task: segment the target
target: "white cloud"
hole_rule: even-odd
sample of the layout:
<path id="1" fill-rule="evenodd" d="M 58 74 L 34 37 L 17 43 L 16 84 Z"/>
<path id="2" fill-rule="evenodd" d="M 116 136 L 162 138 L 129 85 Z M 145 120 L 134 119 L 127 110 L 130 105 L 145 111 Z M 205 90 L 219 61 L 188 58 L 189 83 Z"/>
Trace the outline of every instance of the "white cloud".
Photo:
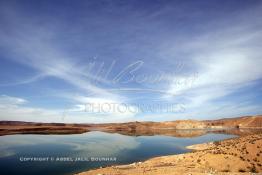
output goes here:
<path id="1" fill-rule="evenodd" d="M 3 105 L 17 105 L 24 104 L 28 101 L 22 98 L 14 97 L 13 97 L 5 95 L 1 95 L 0 98 L 0 104 Z"/>
<path id="2" fill-rule="evenodd" d="M 34 107 L 27 106 L 26 104 L 28 101 L 22 98 L 0 95 L 0 120 L 22 121 L 43 122 L 51 122 L 82 123 L 87 122 L 85 123 L 93 122 L 91 123 L 108 122 L 132 121 L 134 117 L 137 113 L 135 107 L 127 105 L 122 104 L 115 101 L 103 99 L 84 97 L 75 97 L 79 100 L 75 102 L 81 102 L 81 104 L 78 104 L 73 107 L 69 107 L 62 109 L 50 109 Z M 88 103 L 95 105 L 93 111 L 87 111 Z"/>
<path id="3" fill-rule="evenodd" d="M 168 93 L 173 94 L 173 96 L 169 95 L 165 95 L 166 99 L 184 98 L 186 102 L 185 106 L 187 109 L 186 113 L 180 115 L 187 117 L 192 116 L 196 117 L 220 117 L 232 115 L 238 115 L 257 112 L 261 112 L 256 105 L 249 103 L 240 108 L 238 104 L 244 101 L 229 98 L 230 102 L 229 104 L 226 99 L 219 103 L 215 102 L 215 100 L 219 100 L 244 88 L 250 88 L 250 85 L 254 85 L 262 79 L 262 71 L 261 67 L 262 63 L 260 48 L 259 46 L 262 40 L 262 33 L 259 26 L 262 23 L 257 21 L 252 21 L 248 18 L 246 18 L 239 23 L 239 19 L 232 18 L 230 22 L 218 22 L 221 28 L 212 28 L 203 34 L 184 42 L 180 43 L 177 47 L 171 50 L 175 56 L 178 56 L 176 52 L 180 53 L 189 51 L 190 62 L 194 68 L 188 72 L 198 73 L 195 80 L 191 83 L 187 83 L 177 84 L 177 81 L 182 81 L 189 78 L 185 75 L 180 75 L 176 76 L 171 84 L 167 89 Z M 251 100 L 247 94 L 243 94 L 244 100 Z"/>
<path id="4" fill-rule="evenodd" d="M 186 84 L 176 85 L 177 77 L 174 77 L 173 83 L 166 89 L 171 93 L 175 96 L 169 98 L 174 100 L 183 98 L 185 102 L 186 113 L 175 114 L 175 116 L 187 118 L 202 118 L 206 119 L 245 115 L 260 114 L 262 111 L 258 104 L 261 102 L 256 102 L 254 95 L 258 92 L 252 92 L 252 88 L 256 87 L 261 83 L 262 73 L 261 64 L 262 66 L 262 56 L 260 51 L 262 39 L 262 35 L 261 28 L 262 22 L 254 17 L 260 16 L 256 13 L 261 13 L 261 6 L 260 10 L 254 9 L 249 13 L 244 12 L 236 17 L 232 15 L 230 18 L 214 22 L 215 24 L 203 26 L 205 30 L 202 34 L 198 33 L 197 36 L 184 40 L 168 51 L 170 55 L 168 56 L 179 57 L 181 53 L 187 53 L 182 55 L 188 56 L 184 60 L 189 62 L 190 70 L 185 70 L 187 74 L 197 73 L 197 77 L 192 84 Z M 187 76 L 180 75 L 177 79 L 186 79 Z M 243 105 L 243 102 L 248 102 Z M 233 94 L 238 94 L 237 96 Z"/>
<path id="5" fill-rule="evenodd" d="M 65 98 L 69 98 L 72 102 L 76 101 L 76 105 L 67 109 L 49 110 L 26 107 L 18 106 L 12 106 L 13 110 L 9 110 L 5 112 L 5 118 L 10 118 L 6 116 L 13 116 L 12 119 L 27 115 L 32 117 L 34 115 L 46 115 L 50 120 L 54 120 L 49 116 L 61 116 L 64 110 L 75 113 L 73 114 L 80 117 L 78 122 L 84 121 L 82 122 L 88 121 L 88 118 L 99 118 L 96 112 L 87 114 L 76 113 L 84 109 L 83 103 L 91 102 L 98 104 L 113 103 L 118 104 L 117 107 L 121 107 L 126 97 L 119 95 L 117 91 L 112 92 L 106 88 L 103 88 L 101 84 L 95 83 L 91 83 L 95 80 L 97 82 L 107 83 L 107 81 L 96 75 L 92 74 L 90 70 L 86 70 L 89 63 L 86 63 L 87 65 L 80 64 L 76 64 L 76 59 L 72 58 L 66 51 L 62 51 L 52 42 L 48 39 L 56 33 L 50 29 L 53 27 L 47 28 L 49 27 L 39 29 L 38 26 L 33 25 L 33 21 L 30 21 L 20 14 L 19 20 L 21 20 L 18 24 L 24 23 L 23 27 L 16 27 L 17 25 L 15 22 L 9 21 L 16 35 L 7 36 L 0 31 L 1 40 L 0 45 L 9 51 L 10 57 L 16 62 L 34 69 L 39 72 L 39 76 L 33 77 L 28 80 L 13 83 L 14 85 L 28 83 L 47 77 L 52 77 L 60 79 L 75 87 L 75 91 L 81 92 L 81 96 L 77 97 L 70 95 L 66 95 Z M 131 117 L 136 114 L 127 111 L 127 112 L 110 111 L 106 114 L 111 115 L 110 119 L 117 118 L 120 116 L 125 119 L 125 117 Z M 6 15 L 7 20 L 9 17 L 13 18 L 19 14 Z M 133 108 L 132 106 L 128 106 L 129 108 Z M 105 116 L 101 116 L 100 117 L 105 118 Z"/>
<path id="6" fill-rule="evenodd" d="M 170 64 L 166 65 L 167 62 L 157 55 L 153 58 L 154 66 L 151 70 L 155 71 L 159 66 L 165 70 L 177 60 L 171 58 L 181 57 L 180 53 L 187 53 L 191 64 L 189 69 L 174 78 L 170 86 L 166 87 L 162 84 L 156 85 L 159 89 L 152 88 L 153 90 L 147 89 L 150 98 L 161 98 L 161 100 L 176 100 L 176 97 L 185 99 L 187 103 L 185 104 L 188 109 L 196 109 L 201 111 L 193 114 L 207 114 L 206 106 L 215 111 L 216 107 L 212 101 L 220 99 L 241 89 L 262 78 L 262 62 L 260 50 L 262 38 L 261 25 L 261 20 L 252 18 L 254 12 L 248 11 L 247 16 L 244 11 L 240 17 L 231 17 L 227 20 L 211 22 L 203 27 L 203 33 L 198 33 L 196 37 L 191 37 L 186 41 L 187 36 L 182 35 L 183 39 L 178 39 L 179 43 L 175 43 L 176 46 L 163 49 L 159 48 L 148 51 L 156 53 L 158 49 L 169 54 L 166 58 L 170 59 Z M 136 98 L 140 95 L 140 91 L 152 85 L 143 84 L 141 87 L 123 87 L 121 94 L 119 87 L 106 86 L 108 81 L 87 71 L 88 65 L 79 65 L 74 57 L 66 50 L 61 48 L 57 45 L 55 36 L 58 31 L 51 31 L 55 28 L 62 30 L 59 25 L 54 27 L 46 25 L 42 27 L 38 27 L 31 18 L 28 18 L 22 14 L 9 12 L 5 17 L 8 24 L 12 31 L 15 35 L 7 35 L 0 29 L 0 46 L 7 50 L 13 60 L 36 70 L 40 74 L 26 80 L 14 83 L 14 85 L 28 83 L 44 78 L 48 76 L 63 80 L 69 84 L 75 87 L 74 91 L 80 92 L 81 95 L 66 95 L 63 97 L 75 101 L 75 106 L 71 106 L 66 109 L 73 117 L 65 117 L 69 121 L 96 122 L 132 120 L 136 113 L 110 111 L 99 114 L 99 110 L 92 113 L 81 113 L 86 107 L 86 103 L 91 103 L 96 105 L 115 104 L 121 108 L 126 101 L 131 100 L 132 95 L 128 98 L 128 92 L 137 91 Z M 61 110 L 50 110 L 39 108 L 33 108 L 25 106 L 26 101 L 20 100 L 16 97 L 0 97 L 4 101 L 0 102 L 2 106 L 8 106 L 7 111 L 3 111 L 3 116 L 14 116 L 16 119 L 20 116 L 31 116 L 33 119 L 36 116 L 49 116 L 44 120 L 52 120 L 51 116 L 60 116 Z M 167 43 L 164 47 L 173 42 L 173 37 L 170 36 L 171 40 L 169 44 L 168 38 L 164 37 L 164 42 L 160 39 L 155 43 Z M 197 72 L 196 76 L 191 82 L 187 82 L 188 78 L 188 72 L 193 73 Z M 156 92 L 166 92 L 162 99 L 160 95 L 155 95 Z M 260 11 L 255 9 L 256 17 Z M 97 84 L 93 83 L 94 80 L 100 82 Z M 128 105 L 132 110 L 135 106 Z M 231 106 L 237 106 L 232 102 Z M 174 37 L 178 37 L 175 32 Z M 178 85 L 177 82 L 183 82 Z M 157 38 L 161 38 L 160 34 Z M 145 97 L 141 94 L 141 98 Z"/>
<path id="7" fill-rule="evenodd" d="M 0 111 L 1 117 L 0 115 L 0 120 L 3 120 L 30 121 L 46 122 L 53 121 L 59 121 L 62 115 L 62 110 L 53 110 L 41 108 L 34 107 L 30 107 L 26 106 L 27 100 L 22 98 L 14 97 L 5 95 L 1 95 L 0 98 Z"/>
<path id="8" fill-rule="evenodd" d="M 96 119 L 97 120 L 98 118 L 105 119 L 108 121 L 112 120 L 113 121 L 117 121 L 117 120 L 121 121 L 126 120 L 132 120 L 134 116 L 138 113 L 139 113 L 139 109 L 135 106 L 119 101 L 110 100 L 105 98 L 97 98 L 82 96 L 75 96 L 71 99 L 73 99 L 77 102 L 82 103 L 76 105 L 72 108 L 70 108 L 66 109 L 66 115 L 75 115 L 73 114 L 85 116 L 83 115 L 85 115 L 90 119 L 91 117 L 95 117 Z M 97 121 L 93 121 L 96 123 Z"/>
<path id="9" fill-rule="evenodd" d="M 4 32 L 0 30 L 0 39 L 1 37 L 0 46 L 8 51 L 8 57 L 12 59 L 16 62 L 27 66 L 36 70 L 40 74 L 37 76 L 33 76 L 27 80 L 12 83 L 9 85 L 23 84 L 33 82 L 48 76 L 57 78 L 63 80 L 81 90 L 85 90 L 85 94 L 92 96 L 100 96 L 110 98 L 117 98 L 120 96 L 116 93 L 112 93 L 105 88 L 96 84 L 92 83 L 92 81 L 101 82 L 108 82 L 102 78 L 98 76 L 93 74 L 87 68 L 89 63 L 86 63 L 87 65 L 77 64 L 74 58 L 65 50 L 58 49 L 58 45 L 49 39 L 55 37 L 57 31 L 53 30 L 52 26 L 39 27 L 33 23 L 36 21 L 30 21 L 28 17 L 25 15 L 13 11 L 11 12 L 5 13 L 5 18 L 12 29 L 13 35 L 9 35 L 7 36 Z M 19 20 L 19 22 L 14 20 L 15 19 Z"/>

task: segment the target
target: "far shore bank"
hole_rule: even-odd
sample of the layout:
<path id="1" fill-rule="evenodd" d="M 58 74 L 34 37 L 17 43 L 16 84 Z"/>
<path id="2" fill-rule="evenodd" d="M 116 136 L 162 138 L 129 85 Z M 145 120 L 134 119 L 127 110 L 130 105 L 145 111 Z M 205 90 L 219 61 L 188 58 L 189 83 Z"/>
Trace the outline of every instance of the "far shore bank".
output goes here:
<path id="1" fill-rule="evenodd" d="M 90 131 L 100 131 L 112 133 L 118 133 L 126 135 L 153 135 L 160 134 L 182 137 L 186 136 L 191 137 L 198 136 L 206 134 L 206 130 L 210 130 L 216 132 L 233 129 L 258 129 L 262 128 L 262 115 L 258 115 L 256 116 L 247 116 L 234 118 L 230 118 L 215 120 L 205 120 L 201 121 L 193 120 L 181 120 L 162 122 L 137 122 L 117 123 L 95 124 L 78 124 L 56 123 L 37 123 L 31 122 L 9 121 L 0 121 L 0 135 L 19 134 L 78 134 Z M 187 131 L 189 132 L 183 132 L 183 130 Z M 191 132 L 188 130 L 194 130 Z M 242 133 L 236 133 L 238 135 Z"/>

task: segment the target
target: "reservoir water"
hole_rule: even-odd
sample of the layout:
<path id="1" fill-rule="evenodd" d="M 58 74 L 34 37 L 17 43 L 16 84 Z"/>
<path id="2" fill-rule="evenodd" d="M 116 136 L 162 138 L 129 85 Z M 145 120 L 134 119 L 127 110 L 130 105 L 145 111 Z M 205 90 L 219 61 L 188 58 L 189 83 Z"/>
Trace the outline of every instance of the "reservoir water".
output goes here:
<path id="1" fill-rule="evenodd" d="M 229 134 L 223 134 L 207 133 L 203 135 L 192 137 L 183 137 L 156 135 L 148 136 L 135 136 L 123 135 L 116 133 L 109 133 L 94 131 L 82 134 L 64 135 L 14 135 L 0 136 L 0 163 L 1 175 L 24 174 L 31 175 L 31 174 L 43 175 L 50 174 L 57 175 L 68 175 L 107 165 L 132 163 L 133 162 L 142 161 L 152 157 L 167 155 L 184 153 L 189 151 L 185 147 L 189 145 L 213 141 L 221 140 L 237 136 Z"/>

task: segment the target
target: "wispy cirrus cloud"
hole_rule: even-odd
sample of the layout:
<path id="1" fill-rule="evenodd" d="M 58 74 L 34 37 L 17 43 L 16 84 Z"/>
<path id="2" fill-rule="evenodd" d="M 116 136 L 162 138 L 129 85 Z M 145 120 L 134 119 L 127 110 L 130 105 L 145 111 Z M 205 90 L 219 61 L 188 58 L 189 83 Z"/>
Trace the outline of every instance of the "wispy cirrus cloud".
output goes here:
<path id="1" fill-rule="evenodd" d="M 133 121 L 134 117 L 137 113 L 133 106 L 128 106 L 119 102 L 106 99 L 102 99 L 86 97 L 75 97 L 76 99 L 75 105 L 66 106 L 62 108 L 51 109 L 49 108 L 33 107 L 27 104 L 29 101 L 23 98 L 16 97 L 4 95 L 0 95 L 0 108 L 1 120 L 21 121 L 42 122 L 48 122 L 83 123 L 87 123 L 91 122 L 94 123 L 98 123 L 105 122 L 103 123 L 112 122 L 129 121 Z M 94 107 L 89 108 L 91 104 Z"/>
<path id="2" fill-rule="evenodd" d="M 97 83 L 95 84 L 91 81 L 106 82 L 102 78 L 97 76 L 93 74 L 88 69 L 86 70 L 84 65 L 89 63 L 77 64 L 77 60 L 68 55 L 65 50 L 62 51 L 58 49 L 56 44 L 52 43 L 49 38 L 54 36 L 51 25 L 44 28 L 37 26 L 35 26 L 33 21 L 28 21 L 26 16 L 20 15 L 22 14 L 13 13 L 5 19 L 8 21 L 11 15 L 12 19 L 17 18 L 18 22 L 14 21 L 10 19 L 10 23 L 8 23 L 13 30 L 12 33 L 15 35 L 7 35 L 0 31 L 1 42 L 0 44 L 4 49 L 9 50 L 9 58 L 11 58 L 16 62 L 29 67 L 41 73 L 38 76 L 33 76 L 27 80 L 22 81 L 13 83 L 14 85 L 21 84 L 30 83 L 46 77 L 54 77 L 63 80 L 81 90 L 84 90 L 85 94 L 97 96 L 103 96 L 103 98 L 108 98 L 112 99 L 117 100 L 121 99 L 117 93 L 112 93 L 105 88 L 99 87 Z M 16 24 L 20 24 L 23 23 L 22 27 Z"/>
<path id="3" fill-rule="evenodd" d="M 182 103 L 187 110 L 182 113 L 163 114 L 162 120 L 171 120 L 181 116 L 185 118 L 197 118 L 235 115 L 247 113 L 262 112 L 258 107 L 261 103 L 258 99 L 261 93 L 259 87 L 262 78 L 260 44 L 262 40 L 262 24 L 260 19 L 262 7 L 261 3 L 232 2 L 234 6 L 225 2 L 214 5 L 210 2 L 202 2 L 204 5 L 189 1 L 184 3 L 172 2 L 147 4 L 148 9 L 141 8 L 135 3 L 123 3 L 120 7 L 119 3 L 113 3 L 109 6 L 89 2 L 76 4 L 78 8 L 66 5 L 54 6 L 47 2 L 43 7 L 48 7 L 50 13 L 41 10 L 36 14 L 35 9 L 39 8 L 38 4 L 5 3 L 0 8 L 0 56 L 6 60 L 3 64 L 18 81 L 8 81 L 8 75 L 0 78 L 1 82 L 0 87 L 3 93 L 15 98 L 20 95 L 24 100 L 28 96 L 38 95 L 38 90 L 42 90 L 42 94 L 47 95 L 45 103 L 38 99 L 30 99 L 30 104 L 15 104 L 17 117 L 20 109 L 22 114 L 43 113 L 58 116 L 61 111 L 67 110 L 69 117 L 65 117 L 65 120 L 77 122 L 96 122 L 125 121 L 137 119 L 148 119 L 144 113 L 117 113 L 113 111 L 106 113 L 90 113 L 82 112 L 87 104 L 117 104 L 120 108 L 122 103 L 143 103 L 147 105 L 159 103 Z M 157 79 L 159 73 L 162 80 L 154 82 L 146 79 L 150 76 Z M 115 77 L 121 77 L 121 81 L 133 79 L 124 83 L 114 83 Z M 126 74 L 116 76 L 126 67 L 128 67 Z M 24 68 L 21 75 L 15 70 L 20 67 Z M 107 74 L 103 67 L 107 68 L 112 75 L 102 76 Z M 61 104 L 56 110 L 52 110 L 54 104 Z M 101 60 L 92 58 L 97 56 L 102 55 Z M 73 13 L 68 13 L 68 9 L 72 9 Z M 103 63 L 96 65 L 92 63 L 99 62 Z M 131 108 L 136 107 L 126 104 Z M 116 63 L 113 67 L 110 63 Z M 56 15 L 58 10 L 60 15 Z M 33 103 L 35 107 L 30 107 Z"/>
<path id="4" fill-rule="evenodd" d="M 35 121 L 42 122 L 57 121 L 61 121 L 62 114 L 62 110 L 54 110 L 42 108 L 32 107 L 28 107 L 27 105 L 28 101 L 26 99 L 22 98 L 4 95 L 0 95 L 0 108 L 1 120 L 6 120 L 27 121 Z"/>
<path id="5" fill-rule="evenodd" d="M 177 82 L 187 79 L 187 75 L 174 77 L 174 82 L 168 88 L 168 92 L 174 96 L 166 95 L 165 97 L 173 98 L 182 97 L 187 101 L 186 106 L 188 110 L 188 115 L 196 116 L 207 115 L 226 116 L 233 115 L 235 110 L 240 116 L 245 110 L 245 114 L 252 113 L 257 113 L 261 112 L 258 107 L 259 105 L 252 104 L 253 96 L 248 97 L 248 93 L 242 95 L 249 103 L 239 109 L 239 105 L 240 101 L 234 101 L 232 98 L 230 103 L 224 99 L 227 97 L 244 89 L 248 89 L 259 84 L 262 78 L 262 71 L 260 68 L 262 61 L 259 46 L 262 40 L 262 23 L 255 19 L 250 21 L 252 15 L 249 10 L 244 18 L 243 15 L 222 21 L 217 22 L 224 27 L 220 28 L 211 28 L 207 33 L 197 36 L 186 42 L 182 43 L 172 51 L 176 54 L 182 52 L 189 52 L 191 62 L 194 66 L 194 72 L 198 73 L 193 83 L 187 84 L 186 83 L 178 84 Z M 190 110 L 195 110 L 194 115 L 190 114 Z M 222 100 L 220 103 L 216 102 L 218 100 Z M 225 111 L 223 112 L 219 111 L 218 109 Z"/>

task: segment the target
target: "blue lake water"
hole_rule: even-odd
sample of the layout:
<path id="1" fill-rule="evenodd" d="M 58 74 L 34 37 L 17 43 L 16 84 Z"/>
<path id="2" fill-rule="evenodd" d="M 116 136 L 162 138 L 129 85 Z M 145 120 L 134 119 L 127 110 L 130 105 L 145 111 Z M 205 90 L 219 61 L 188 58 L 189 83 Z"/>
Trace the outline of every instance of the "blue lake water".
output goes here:
<path id="1" fill-rule="evenodd" d="M 130 163 L 140 161 L 157 156 L 184 153 L 189 151 L 184 147 L 189 145 L 230 138 L 235 137 L 234 135 L 209 133 L 201 136 L 190 138 L 186 138 L 167 136 L 162 136 L 158 135 L 154 136 L 141 136 L 137 137 L 133 136 L 128 136 L 115 133 L 107 133 L 95 131 L 82 134 L 68 135 L 16 135 L 0 136 L 0 163 L 1 175 L 24 174 L 30 175 L 35 174 L 40 175 L 44 174 L 57 175 L 63 175 L 72 174 L 90 169 L 108 165 Z M 45 158 L 48 157 L 48 161 L 27 161 L 28 158 Z M 114 161 L 98 161 L 98 158 L 110 158 Z M 77 157 L 81 157 L 85 161 L 75 161 Z M 58 160 L 55 158 L 62 158 L 66 156 L 65 160 L 60 159 Z"/>

